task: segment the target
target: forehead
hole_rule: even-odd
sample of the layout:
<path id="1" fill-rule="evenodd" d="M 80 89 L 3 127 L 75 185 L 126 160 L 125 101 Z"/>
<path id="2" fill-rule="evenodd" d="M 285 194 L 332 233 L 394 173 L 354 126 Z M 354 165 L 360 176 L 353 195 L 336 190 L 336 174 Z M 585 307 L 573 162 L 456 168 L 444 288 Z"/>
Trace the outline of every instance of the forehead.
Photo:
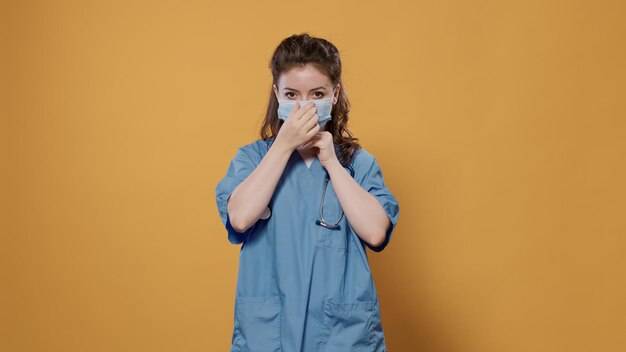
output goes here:
<path id="1" fill-rule="evenodd" d="M 278 81 L 279 88 L 283 88 L 287 87 L 297 89 L 309 89 L 322 86 L 329 87 L 331 86 L 331 82 L 329 78 L 320 71 L 310 64 L 303 67 L 297 66 L 281 74 Z"/>

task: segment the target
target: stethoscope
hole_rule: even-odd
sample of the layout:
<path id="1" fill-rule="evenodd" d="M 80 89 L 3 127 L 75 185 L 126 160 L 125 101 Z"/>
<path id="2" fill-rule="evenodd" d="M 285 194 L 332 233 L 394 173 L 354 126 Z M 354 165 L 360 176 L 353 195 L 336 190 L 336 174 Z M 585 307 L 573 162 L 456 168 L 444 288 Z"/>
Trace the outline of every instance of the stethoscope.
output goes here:
<path id="1" fill-rule="evenodd" d="M 325 178 L 324 187 L 322 194 L 320 205 L 320 218 L 314 222 L 319 225 L 328 229 L 337 230 L 341 229 L 340 223 L 344 215 L 343 208 L 341 215 L 338 220 L 334 223 L 328 223 L 325 219 L 323 215 L 323 209 L 325 194 L 327 187 L 328 183 L 330 180 L 328 173 L 327 173 Z M 354 178 L 355 172 L 351 165 L 346 166 L 349 170 L 352 177 Z"/>

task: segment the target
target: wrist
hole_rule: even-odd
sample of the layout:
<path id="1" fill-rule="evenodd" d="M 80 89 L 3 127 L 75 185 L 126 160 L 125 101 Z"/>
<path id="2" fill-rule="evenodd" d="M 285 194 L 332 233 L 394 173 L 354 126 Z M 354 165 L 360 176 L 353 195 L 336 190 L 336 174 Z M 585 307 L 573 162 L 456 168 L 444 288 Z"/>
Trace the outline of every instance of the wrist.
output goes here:
<path id="1" fill-rule="evenodd" d="M 278 151 L 282 154 L 286 154 L 290 155 L 295 149 L 295 147 L 292 147 L 286 144 L 282 139 L 278 138 L 276 138 L 274 142 L 270 148 Z"/>
<path id="2" fill-rule="evenodd" d="M 341 164 L 337 158 L 334 158 L 325 165 L 325 167 L 331 178 L 338 172 L 345 171 L 344 167 Z"/>

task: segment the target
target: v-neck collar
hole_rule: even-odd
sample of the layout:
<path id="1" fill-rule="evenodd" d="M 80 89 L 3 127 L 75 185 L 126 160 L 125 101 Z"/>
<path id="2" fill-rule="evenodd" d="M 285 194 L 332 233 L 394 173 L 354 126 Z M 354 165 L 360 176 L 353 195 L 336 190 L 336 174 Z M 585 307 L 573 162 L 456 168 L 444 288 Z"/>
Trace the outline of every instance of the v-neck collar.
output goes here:
<path id="1" fill-rule="evenodd" d="M 315 155 L 309 168 L 306 164 L 304 159 L 300 154 L 296 148 L 292 154 L 290 159 L 290 163 L 297 178 L 295 181 L 296 185 L 301 194 L 302 198 L 304 204 L 312 214 L 317 214 L 316 210 L 319 211 L 319 202 L 325 178 L 327 174 L 325 169 L 321 164 Z"/>
<path id="2" fill-rule="evenodd" d="M 315 155 L 309 168 L 297 149 L 294 149 L 289 159 L 285 172 L 289 173 L 293 173 L 296 178 L 295 185 L 302 197 L 302 202 L 309 211 L 312 217 L 316 217 L 312 214 L 319 214 L 319 201 L 320 201 L 325 178 L 329 176 L 327 172 Z M 276 136 L 270 138 L 270 145 L 274 143 Z M 335 144 L 335 152 L 339 154 L 339 147 Z"/>
<path id="3" fill-rule="evenodd" d="M 293 151 L 296 155 L 296 162 L 298 166 L 310 181 L 319 181 L 320 177 L 324 177 L 326 172 L 325 168 L 321 164 L 317 156 L 313 155 L 310 167 L 306 165 L 306 161 L 298 151 L 297 149 Z"/>

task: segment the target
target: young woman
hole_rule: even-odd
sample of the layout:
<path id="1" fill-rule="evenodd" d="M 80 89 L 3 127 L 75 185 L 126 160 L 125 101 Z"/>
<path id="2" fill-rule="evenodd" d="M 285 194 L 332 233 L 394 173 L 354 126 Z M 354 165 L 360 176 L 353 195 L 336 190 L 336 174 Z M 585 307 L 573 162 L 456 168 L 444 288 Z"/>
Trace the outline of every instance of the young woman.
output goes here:
<path id="1" fill-rule="evenodd" d="M 384 183 L 382 172 L 375 157 L 357 144 L 347 127 L 349 103 L 342 85 L 340 56 L 336 47 L 326 40 L 304 34 L 284 38 L 275 51 L 269 65 L 274 79 L 260 139 L 238 148 L 225 176 L 216 186 L 216 199 L 219 213 L 231 243 L 241 244 L 231 351 L 322 351 L 333 352 L 362 351 L 381 352 L 386 350 L 377 293 L 369 266 L 366 250 L 381 251 L 387 244 L 398 220 L 399 208 L 397 200 Z"/>

